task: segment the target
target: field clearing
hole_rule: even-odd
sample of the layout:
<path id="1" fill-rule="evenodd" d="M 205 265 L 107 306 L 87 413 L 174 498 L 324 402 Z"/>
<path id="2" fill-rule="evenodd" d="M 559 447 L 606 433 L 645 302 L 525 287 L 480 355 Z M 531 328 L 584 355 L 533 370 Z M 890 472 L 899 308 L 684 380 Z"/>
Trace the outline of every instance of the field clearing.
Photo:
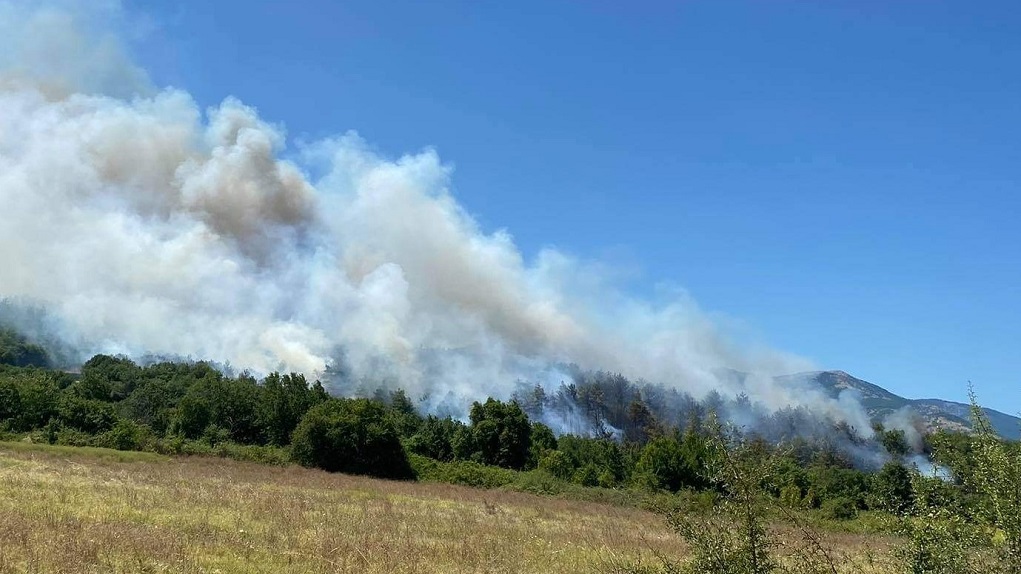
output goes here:
<path id="1" fill-rule="evenodd" d="M 385 481 L 290 467 L 281 468 L 206 457 L 168 458 L 150 454 L 0 442 L 0 572 L 349 572 L 356 573 L 481 572 L 613 572 L 615 564 L 655 563 L 655 555 L 682 558 L 686 548 L 660 515 L 632 508 L 449 485 Z M 881 554 L 890 541 L 879 537 L 827 533 L 826 538 L 846 553 L 859 554 L 869 547 Z"/>

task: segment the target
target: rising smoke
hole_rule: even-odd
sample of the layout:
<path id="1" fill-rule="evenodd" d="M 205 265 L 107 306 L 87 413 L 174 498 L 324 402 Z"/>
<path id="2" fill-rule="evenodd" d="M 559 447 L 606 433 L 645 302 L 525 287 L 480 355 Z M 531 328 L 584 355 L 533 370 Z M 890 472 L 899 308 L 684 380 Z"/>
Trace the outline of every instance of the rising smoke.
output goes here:
<path id="1" fill-rule="evenodd" d="M 353 132 L 307 145 L 285 155 L 285 132 L 233 97 L 205 111 L 181 88 L 158 88 L 128 56 L 115 31 L 123 15 L 114 2 L 85 10 L 61 4 L 0 6 L 0 298 L 45 309 L 49 329 L 82 353 L 162 354 L 215 360 L 260 373 L 285 369 L 320 375 L 328 365 L 348 381 L 368 380 L 402 386 L 414 394 L 473 399 L 509 396 L 519 380 L 555 385 L 565 378 L 555 365 L 571 363 L 674 386 L 698 396 L 714 390 L 726 395 L 742 391 L 772 409 L 799 404 L 868 430 L 868 418 L 855 400 L 834 400 L 806 386 L 776 383 L 773 376 L 811 369 L 809 362 L 785 353 L 737 346 L 683 292 L 663 303 L 630 298 L 584 263 L 551 248 L 526 261 L 507 232 L 485 233 L 448 192 L 452 171 L 432 149 L 394 159 L 381 156 Z M 747 372 L 739 387 L 720 373 Z"/>

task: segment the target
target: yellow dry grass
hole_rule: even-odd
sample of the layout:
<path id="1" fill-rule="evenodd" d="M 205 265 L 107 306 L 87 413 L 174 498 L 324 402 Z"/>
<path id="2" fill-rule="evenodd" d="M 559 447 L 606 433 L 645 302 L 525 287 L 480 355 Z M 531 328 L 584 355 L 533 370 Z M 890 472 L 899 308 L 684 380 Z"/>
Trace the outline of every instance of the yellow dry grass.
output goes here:
<path id="1" fill-rule="evenodd" d="M 662 516 L 640 510 L 499 491 L 486 491 L 448 485 L 393 482 L 331 474 L 295 467 L 281 468 L 209 458 L 168 458 L 95 449 L 88 451 L 0 443 L 0 572 L 67 573 L 96 572 L 304 572 L 413 573 L 608 572 L 617 564 L 654 563 L 656 556 L 683 556 L 684 545 L 668 528 Z M 838 542 L 845 548 L 854 549 L 870 544 L 863 538 L 844 534 Z"/>
<path id="2" fill-rule="evenodd" d="M 402 483 L 331 474 L 294 467 L 279 468 L 208 458 L 159 459 L 57 449 L 39 449 L 0 443 L 0 572 L 452 572 L 591 572 L 614 557 L 677 553 L 682 547 L 657 515 L 632 509 L 435 484 Z"/>

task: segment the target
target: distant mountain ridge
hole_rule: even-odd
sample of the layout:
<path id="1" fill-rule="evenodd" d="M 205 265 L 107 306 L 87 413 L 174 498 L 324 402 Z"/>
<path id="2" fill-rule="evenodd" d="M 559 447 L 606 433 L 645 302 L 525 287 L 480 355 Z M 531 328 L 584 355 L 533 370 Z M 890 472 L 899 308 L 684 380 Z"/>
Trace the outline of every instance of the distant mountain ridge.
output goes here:
<path id="1" fill-rule="evenodd" d="M 970 405 L 963 403 L 938 399 L 909 399 L 893 393 L 877 385 L 852 376 L 842 371 L 820 371 L 793 375 L 789 378 L 814 382 L 834 398 L 846 389 L 852 389 L 858 393 L 867 412 L 873 421 L 880 421 L 906 407 L 916 414 L 929 431 L 938 427 L 953 430 L 963 430 L 970 429 L 971 425 L 969 417 Z M 1008 439 L 1017 440 L 1021 439 L 1021 419 L 993 409 L 983 408 L 996 432 Z"/>

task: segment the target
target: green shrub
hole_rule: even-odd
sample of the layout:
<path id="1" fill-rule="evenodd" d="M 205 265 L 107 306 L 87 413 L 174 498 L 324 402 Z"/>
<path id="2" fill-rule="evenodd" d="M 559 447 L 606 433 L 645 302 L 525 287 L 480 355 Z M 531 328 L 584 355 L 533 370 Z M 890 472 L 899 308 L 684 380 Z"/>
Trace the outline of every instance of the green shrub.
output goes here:
<path id="1" fill-rule="evenodd" d="M 469 486 L 479 488 L 497 488 L 508 485 L 516 480 L 517 472 L 506 469 L 484 465 L 471 461 L 458 461 L 450 463 L 440 463 L 437 467 L 434 475 L 429 480 L 440 482 Z"/>
<path id="2" fill-rule="evenodd" d="M 824 517 L 834 520 L 851 520 L 857 516 L 857 507 L 855 502 L 849 498 L 843 497 L 827 500 L 822 505 L 822 512 Z"/>
<path id="3" fill-rule="evenodd" d="M 387 416 L 387 410 L 382 403 L 365 399 L 330 399 L 311 408 L 304 416 L 293 433 L 292 458 L 303 466 L 320 468 L 332 472 L 342 472 L 398 479 L 414 478 L 413 472 L 396 431 L 392 426 Z"/>
<path id="4" fill-rule="evenodd" d="M 516 479 L 510 486 L 513 490 L 541 495 L 557 495 L 564 492 L 565 482 L 555 477 L 549 473 L 543 470 L 534 470 L 520 473 Z"/>
<path id="5" fill-rule="evenodd" d="M 531 437 L 532 427 L 527 416 L 516 402 L 506 403 L 490 398 L 484 403 L 474 402 L 470 411 L 471 426 L 458 429 L 452 442 L 455 457 L 464 460 L 473 460 L 481 463 L 519 470 L 526 466 L 530 457 Z"/>
<path id="6" fill-rule="evenodd" d="M 674 492 L 684 487 L 699 487 L 705 484 L 699 468 L 704 465 L 705 452 L 699 440 L 687 435 L 682 442 L 670 437 L 657 438 L 648 443 L 642 450 L 635 467 L 634 483 L 638 486 L 652 490 L 663 489 Z"/>
<path id="7" fill-rule="evenodd" d="M 125 451 L 132 450 L 136 451 L 153 450 L 155 446 L 155 440 L 148 428 L 135 422 L 122 419 L 117 422 L 112 429 L 96 437 L 94 442 L 96 446 Z"/>
<path id="8" fill-rule="evenodd" d="M 801 489 L 795 485 L 789 485 L 782 488 L 780 492 L 780 503 L 786 507 L 793 509 L 803 507 L 803 499 Z"/>
<path id="9" fill-rule="evenodd" d="M 572 476 L 574 472 L 574 467 L 568 456 L 563 452 L 556 450 L 548 450 L 540 458 L 538 464 L 538 468 L 545 471 L 562 480 L 569 480 Z"/>
<path id="10" fill-rule="evenodd" d="M 86 433 L 99 434 L 111 429 L 117 421 L 115 410 L 111 404 L 97 400 L 84 398 L 72 392 L 65 392 L 61 396 L 58 404 L 57 415 L 59 422 L 64 426 L 76 429 Z"/>
<path id="11" fill-rule="evenodd" d="M 588 487 L 594 487 L 599 485 L 599 472 L 596 466 L 590 463 L 576 470 L 572 478 L 573 482 Z"/>

